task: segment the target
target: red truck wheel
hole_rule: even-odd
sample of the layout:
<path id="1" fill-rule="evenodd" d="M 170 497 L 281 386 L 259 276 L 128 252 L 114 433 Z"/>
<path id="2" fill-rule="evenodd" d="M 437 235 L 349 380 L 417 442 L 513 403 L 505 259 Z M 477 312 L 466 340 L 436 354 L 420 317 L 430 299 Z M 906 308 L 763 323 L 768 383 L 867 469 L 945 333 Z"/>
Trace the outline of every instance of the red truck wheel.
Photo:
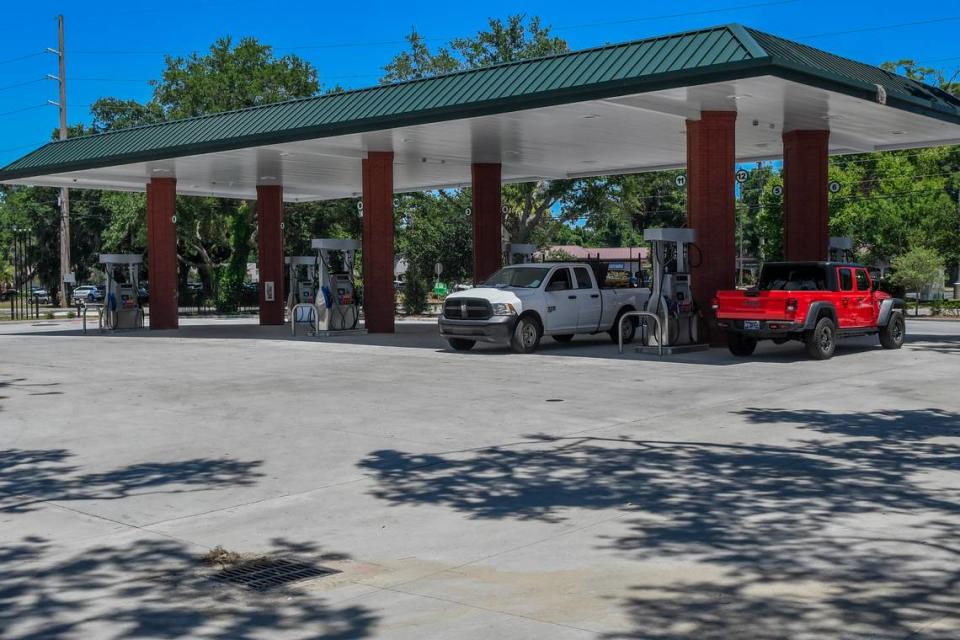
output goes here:
<path id="1" fill-rule="evenodd" d="M 902 313 L 898 312 L 893 312 L 886 326 L 882 327 L 879 332 L 879 337 L 882 347 L 886 349 L 898 349 L 902 346 L 905 336 L 905 321 Z"/>
<path id="2" fill-rule="evenodd" d="M 739 357 L 745 357 L 753 354 L 757 345 L 757 340 L 737 332 L 729 332 L 727 341 L 728 343 L 728 348 L 733 355 Z"/>
<path id="3" fill-rule="evenodd" d="M 833 356 L 836 346 L 836 328 L 834 323 L 830 318 L 824 317 L 819 319 L 813 330 L 806 333 L 804 339 L 807 353 L 810 358 L 820 360 L 826 360 Z"/>

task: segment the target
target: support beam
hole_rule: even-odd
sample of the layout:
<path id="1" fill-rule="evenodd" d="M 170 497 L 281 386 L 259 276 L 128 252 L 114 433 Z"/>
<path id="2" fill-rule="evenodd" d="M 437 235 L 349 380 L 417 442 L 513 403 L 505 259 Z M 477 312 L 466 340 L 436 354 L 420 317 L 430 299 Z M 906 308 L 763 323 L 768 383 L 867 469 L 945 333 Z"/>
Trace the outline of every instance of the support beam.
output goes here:
<path id="1" fill-rule="evenodd" d="M 828 225 L 829 220 L 828 205 L 828 151 L 829 131 L 813 130 L 797 130 L 783 134 L 784 168 L 784 256 L 786 260 L 826 260 L 828 253 L 829 236 Z"/>
<path id="2" fill-rule="evenodd" d="M 278 185 L 258 185 L 256 209 L 257 217 L 259 290 L 259 325 L 284 325 L 284 274 L 283 223 L 284 210 L 283 201 L 283 187 Z"/>
<path id="3" fill-rule="evenodd" d="M 473 276 L 474 284 L 482 282 L 502 266 L 502 239 L 501 232 L 502 224 L 501 201 L 501 165 L 497 163 L 486 164 L 474 163 L 472 167 L 472 211 L 473 233 Z"/>
<path id="4" fill-rule="evenodd" d="M 176 178 L 154 178 L 147 184 L 146 193 L 147 215 L 147 236 L 149 276 L 149 328 L 153 330 L 178 329 L 177 268 L 177 244 L 176 225 L 174 221 L 176 198 Z"/>
<path id="5" fill-rule="evenodd" d="M 373 333 L 393 333 L 395 300 L 394 285 L 394 225 L 393 202 L 393 152 L 369 152 L 367 158 L 362 160 L 363 218 L 363 298 L 366 330 Z"/>
<path id="6" fill-rule="evenodd" d="M 700 120 L 687 120 L 687 159 L 688 225 L 696 231 L 696 242 L 702 256 L 699 266 L 691 267 L 694 299 L 706 319 L 711 345 L 725 345 L 725 335 L 716 325 L 710 305 L 711 298 L 721 289 L 732 289 L 735 285 L 735 176 L 735 112 L 706 111 L 701 113 Z"/>

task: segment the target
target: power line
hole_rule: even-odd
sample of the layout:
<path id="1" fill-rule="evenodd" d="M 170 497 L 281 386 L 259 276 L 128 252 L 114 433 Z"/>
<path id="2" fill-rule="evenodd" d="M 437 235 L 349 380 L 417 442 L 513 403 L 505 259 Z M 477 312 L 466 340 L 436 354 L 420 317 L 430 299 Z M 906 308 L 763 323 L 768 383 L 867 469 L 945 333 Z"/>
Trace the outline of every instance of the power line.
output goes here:
<path id="1" fill-rule="evenodd" d="M 738 10 L 759 8 L 796 3 L 800 0 L 777 0 L 777 1 L 738 5 L 703 10 L 653 16 L 648 16 L 622 19 L 618 20 L 586 23 L 571 25 L 551 27 L 557 30 L 571 30 L 575 29 L 654 21 L 721 13 Z"/>
<path id="2" fill-rule="evenodd" d="M 42 56 L 47 52 L 41 51 L 16 57 L 0 61 L 0 65 L 4 65 L 36 57 Z"/>
<path id="3" fill-rule="evenodd" d="M 43 104 L 37 105 L 32 106 L 0 113 L 0 116 L 5 116 L 20 113 L 27 111 L 33 110 L 50 106 L 47 102 Z"/>
<path id="4" fill-rule="evenodd" d="M 799 36 L 794 36 L 799 39 L 809 39 L 868 32 L 878 31 L 896 28 L 933 24 L 960 20 L 960 16 L 950 16 L 934 19 L 868 27 L 841 31 L 829 32 Z"/>
<path id="5" fill-rule="evenodd" d="M 46 81 L 49 78 L 36 78 L 38 79 L 29 80 L 4 86 L 0 86 L 0 91 L 3 91 L 29 85 Z"/>

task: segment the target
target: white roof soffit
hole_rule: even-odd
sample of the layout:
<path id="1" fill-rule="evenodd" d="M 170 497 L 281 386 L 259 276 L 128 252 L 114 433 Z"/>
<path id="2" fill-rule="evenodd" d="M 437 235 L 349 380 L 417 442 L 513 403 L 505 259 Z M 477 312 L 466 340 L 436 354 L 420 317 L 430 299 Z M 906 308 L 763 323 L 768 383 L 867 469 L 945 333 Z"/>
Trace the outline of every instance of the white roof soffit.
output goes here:
<path id="1" fill-rule="evenodd" d="M 501 162 L 503 182 L 584 177 L 682 168 L 686 162 L 685 120 L 705 110 L 737 110 L 736 155 L 738 162 L 780 159 L 783 132 L 797 129 L 830 130 L 830 154 L 848 154 L 960 143 L 960 126 L 873 102 L 770 76 L 764 76 L 725 82 L 379 131 L 228 151 L 14 180 L 16 184 L 142 192 L 151 177 L 175 177 L 179 194 L 254 199 L 256 184 L 283 184 L 285 201 L 294 202 L 356 197 L 361 193 L 361 160 L 368 151 L 395 151 L 394 187 L 398 193 L 468 186 L 472 162 Z"/>

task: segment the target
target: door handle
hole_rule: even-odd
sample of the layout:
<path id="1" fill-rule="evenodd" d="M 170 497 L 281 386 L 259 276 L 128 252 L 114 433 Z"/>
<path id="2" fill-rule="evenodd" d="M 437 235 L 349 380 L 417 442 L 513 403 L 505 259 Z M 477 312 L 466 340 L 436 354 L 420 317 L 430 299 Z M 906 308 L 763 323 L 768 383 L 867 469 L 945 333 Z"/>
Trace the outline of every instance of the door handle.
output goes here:
<path id="1" fill-rule="evenodd" d="M 575 299 L 578 297 L 575 295 L 568 295 L 568 299 Z"/>
<path id="2" fill-rule="evenodd" d="M 598 298 L 601 296 L 598 294 L 591 294 L 590 297 L 593 298 Z"/>

